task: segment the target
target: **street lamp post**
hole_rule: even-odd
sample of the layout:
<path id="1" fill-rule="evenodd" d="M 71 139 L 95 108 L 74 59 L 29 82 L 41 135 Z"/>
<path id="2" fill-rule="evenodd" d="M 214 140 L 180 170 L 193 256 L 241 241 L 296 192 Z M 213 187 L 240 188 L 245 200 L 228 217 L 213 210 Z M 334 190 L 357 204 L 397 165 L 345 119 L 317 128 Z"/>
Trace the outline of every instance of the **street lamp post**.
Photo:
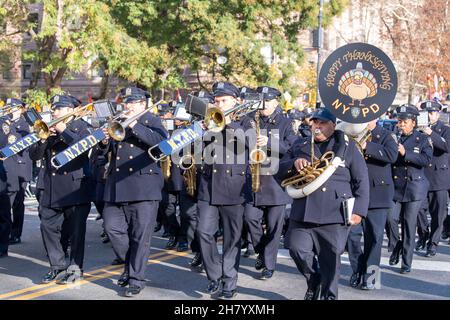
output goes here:
<path id="1" fill-rule="evenodd" d="M 323 43 L 323 31 L 322 27 L 323 7 L 323 0 L 319 0 L 319 13 L 318 20 L 319 24 L 318 29 L 318 35 L 317 56 L 317 77 L 316 98 L 316 104 L 320 103 L 319 82 L 320 63 L 321 57 L 321 50 Z"/>

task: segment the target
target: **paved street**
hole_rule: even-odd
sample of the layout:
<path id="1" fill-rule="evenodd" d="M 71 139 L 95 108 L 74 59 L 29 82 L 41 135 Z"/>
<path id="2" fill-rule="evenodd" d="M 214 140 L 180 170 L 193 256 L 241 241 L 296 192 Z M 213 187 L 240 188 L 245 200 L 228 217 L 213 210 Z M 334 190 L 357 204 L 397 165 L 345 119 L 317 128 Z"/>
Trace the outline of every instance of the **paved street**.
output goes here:
<path id="1" fill-rule="evenodd" d="M 115 258 L 110 244 L 103 244 L 100 239 L 101 221 L 95 221 L 96 212 L 92 211 L 88 221 L 85 257 L 85 279 L 77 286 L 62 286 L 54 284 L 40 285 L 40 278 L 49 270 L 40 234 L 36 203 L 30 201 L 27 205 L 24 230 L 21 244 L 10 247 L 10 257 L 0 260 L 0 299 L 44 299 L 48 300 L 61 299 L 129 299 L 122 297 L 122 291 L 115 283 L 123 267 L 108 265 Z M 408 275 L 400 275 L 399 270 L 400 264 L 394 268 L 388 265 L 388 255 L 385 241 L 382 263 L 382 289 L 368 292 L 350 288 L 348 282 L 351 271 L 346 254 L 342 259 L 343 264 L 339 291 L 340 299 L 385 299 L 389 300 L 404 299 L 450 299 L 450 247 L 446 241 L 441 243 L 437 256 L 431 259 L 423 257 L 424 252 L 414 254 L 413 271 Z M 166 240 L 159 233 L 153 236 L 151 253 L 147 273 L 147 287 L 138 299 L 211 299 L 204 293 L 207 283 L 205 272 L 201 274 L 190 271 L 188 263 L 193 254 L 163 250 Z M 279 254 L 277 270 L 273 278 L 267 281 L 258 280 L 259 273 L 253 268 L 254 258 L 242 258 L 238 286 L 238 299 L 302 299 L 306 289 L 305 280 L 298 272 L 287 251 L 282 249 Z"/>

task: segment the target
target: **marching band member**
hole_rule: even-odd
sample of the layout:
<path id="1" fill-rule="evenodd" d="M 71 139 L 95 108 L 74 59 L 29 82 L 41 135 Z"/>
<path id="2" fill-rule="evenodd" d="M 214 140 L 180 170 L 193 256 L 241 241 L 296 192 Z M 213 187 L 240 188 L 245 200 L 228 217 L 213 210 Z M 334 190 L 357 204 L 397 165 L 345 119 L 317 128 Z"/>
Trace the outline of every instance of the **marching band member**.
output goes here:
<path id="1" fill-rule="evenodd" d="M 88 124 L 84 121 L 80 119 L 72 121 L 60 122 L 50 129 L 52 135 L 47 139 L 30 146 L 30 156 L 33 161 L 41 160 L 41 166 L 37 186 L 38 191 L 41 195 L 39 201 L 39 212 L 41 220 L 41 230 L 51 269 L 42 279 L 42 283 L 48 283 L 56 279 L 58 284 L 65 284 L 79 280 L 83 277 L 83 268 L 86 222 L 90 210 L 92 197 L 91 183 L 88 170 L 89 162 L 87 154 L 82 155 L 59 169 L 55 169 L 51 164 L 51 158 L 58 153 L 82 138 L 89 135 Z M 63 95 L 56 95 L 51 100 L 52 118 L 58 118 L 69 114 L 74 109 L 74 102 L 71 97 Z M 69 267 L 66 266 L 65 257 L 61 242 L 63 222 L 66 222 L 71 247 Z"/>
<path id="2" fill-rule="evenodd" d="M 244 203 L 249 196 L 247 181 L 247 163 L 240 164 L 236 162 L 238 145 L 245 142 L 239 141 L 234 134 L 235 130 L 240 128 L 240 122 L 233 121 L 229 114 L 225 117 L 226 129 L 217 135 L 220 139 L 213 141 L 216 148 L 212 163 L 205 163 L 204 168 L 200 175 L 198 195 L 199 220 L 197 229 L 204 266 L 209 281 L 207 292 L 214 297 L 229 299 L 235 296 L 236 292 L 241 244 L 241 238 L 243 222 Z M 236 105 L 240 90 L 231 83 L 218 82 L 213 87 L 216 106 L 223 111 L 227 111 Z M 223 256 L 219 254 L 216 243 L 215 234 L 219 228 L 219 216 L 223 221 Z M 226 149 L 233 150 L 227 154 L 235 159 L 225 159 Z M 227 141 L 229 135 L 233 133 L 233 139 Z M 216 153 L 223 155 L 221 160 Z M 218 140 L 222 143 L 219 145 Z"/>
<path id="3" fill-rule="evenodd" d="M 371 269 L 376 266 L 377 272 L 380 265 L 384 231 L 388 213 L 393 208 L 394 187 L 391 164 L 397 160 L 398 150 L 395 134 L 377 125 L 377 119 L 368 123 L 368 129 L 371 133 L 371 137 L 370 141 L 364 141 L 361 145 L 365 158 L 368 170 L 370 191 L 369 208 L 367 216 L 363 221 L 361 225 L 356 225 L 351 227 L 347 244 L 348 248 L 349 258 L 353 272 L 349 282 L 352 287 L 357 287 L 362 280 L 361 290 L 370 290 L 375 288 L 376 276 L 373 281 L 369 281 L 371 274 Z M 362 232 L 364 235 L 364 251 L 361 250 L 361 238 Z"/>
<path id="4" fill-rule="evenodd" d="M 442 233 L 444 220 L 447 216 L 448 190 L 450 189 L 450 175 L 449 164 L 450 142 L 450 127 L 444 124 L 439 118 L 442 105 L 435 101 L 426 101 L 421 104 L 421 109 L 426 109 L 428 112 L 430 126 L 420 130 L 431 139 L 433 147 L 433 156 L 430 164 L 425 169 L 425 174 L 430 184 L 428 191 L 427 199 L 425 202 L 431 217 L 431 228 L 430 237 L 427 244 L 427 248 L 426 257 L 431 257 L 436 255 L 436 250 Z"/>
<path id="5" fill-rule="evenodd" d="M 5 160 L 4 161 L 8 185 L 8 191 L 12 213 L 12 218 L 11 233 L 9 243 L 10 245 L 20 243 L 23 226 L 25 208 L 24 203 L 26 186 L 32 177 L 32 162 L 29 156 L 29 150 L 25 150 Z M 26 108 L 25 103 L 18 99 L 7 99 L 5 107 L 12 107 L 14 111 L 10 113 L 2 126 L 3 132 L 0 133 L 6 135 L 7 144 L 11 144 L 30 133 L 30 126 L 22 115 Z"/>
<path id="6" fill-rule="evenodd" d="M 407 105 L 399 107 L 397 111 L 398 122 L 397 127 L 400 135 L 398 149 L 398 159 L 393 165 L 394 184 L 395 188 L 394 203 L 393 209 L 388 216 L 388 234 L 390 241 L 390 249 L 392 252 L 389 262 L 390 265 L 395 265 L 399 263 L 400 253 L 402 256 L 402 266 L 400 272 L 403 274 L 411 272 L 417 219 L 417 216 L 422 202 L 426 197 L 429 186 L 429 182 L 425 175 L 424 168 L 429 166 L 431 162 L 433 151 L 432 145 L 428 137 L 415 129 L 417 116 L 420 115 L 416 107 Z M 399 235 L 398 224 L 400 220 L 402 228 L 402 240 L 399 240 Z"/>
<path id="7" fill-rule="evenodd" d="M 270 279 L 274 274 L 280 238 L 284 223 L 286 205 L 291 203 L 292 199 L 288 196 L 278 183 L 273 176 L 268 173 L 260 174 L 260 190 L 253 194 L 253 201 L 250 205 L 246 205 L 244 213 L 245 223 L 247 223 L 255 250 L 258 255 L 255 265 L 255 268 L 262 271 L 260 279 Z M 265 108 L 259 111 L 260 115 L 259 125 L 261 130 L 267 130 L 267 135 L 260 135 L 257 139 L 257 146 L 261 148 L 268 145 L 267 156 L 270 158 L 271 148 L 276 148 L 280 157 L 288 151 L 291 145 L 296 138 L 292 127 L 291 120 L 282 115 L 282 110 L 277 99 L 282 95 L 277 89 L 269 87 L 258 87 L 257 91 L 263 94 Z M 254 113 L 244 118 L 243 123 L 244 128 L 248 129 L 255 126 Z M 263 217 L 265 218 L 267 229 L 264 233 L 261 223 Z M 266 164 L 265 169 L 270 169 Z M 273 163 L 275 159 L 271 159 Z"/>
<path id="8" fill-rule="evenodd" d="M 332 150 L 344 160 L 328 180 L 308 196 L 294 200 L 291 210 L 289 228 L 289 251 L 296 264 L 298 269 L 306 278 L 308 287 L 304 300 L 318 299 L 319 293 L 322 299 L 329 300 L 338 299 L 338 283 L 340 272 L 340 256 L 344 251 L 349 229 L 346 223 L 342 209 L 343 201 L 352 197 L 356 198 L 350 221 L 351 225 L 360 224 L 362 217 L 366 217 L 369 200 L 369 183 L 367 171 L 367 167 L 361 154 L 352 140 L 347 143 L 343 132 L 335 129 L 336 118 L 326 108 L 318 108 L 311 117 L 311 129 L 314 134 L 315 152 L 318 158 L 326 152 Z M 299 171 L 310 164 L 311 156 L 311 140 L 298 139 L 281 161 L 279 172 L 280 176 L 285 176 L 292 171 Z"/>
<path id="9" fill-rule="evenodd" d="M 8 194 L 8 188 L 7 183 L 6 172 L 3 161 L 0 159 L 0 258 L 7 257 L 8 255 L 9 239 L 11 231 L 11 209 L 10 202 Z M 0 145 L 3 146 L 8 144 L 6 134 L 0 134 Z M 4 133 L 3 127 L 9 127 L 4 118 L 0 118 L 0 124 Z"/>
<path id="10" fill-rule="evenodd" d="M 125 292 L 125 297 L 132 297 L 138 295 L 145 286 L 145 272 L 149 255 L 151 238 L 154 228 L 164 180 L 159 166 L 147 153 L 148 148 L 167 138 L 167 133 L 162 125 L 161 120 L 148 112 L 143 113 L 147 106 L 147 99 L 151 96 L 145 91 L 134 86 L 121 90 L 121 97 L 127 111 L 126 119 L 137 117 L 141 112 L 142 115 L 127 125 L 125 139 L 119 142 L 111 139 L 107 139 L 98 145 L 107 155 L 110 160 L 106 175 L 104 196 L 105 206 L 103 210 L 104 226 L 116 254 L 121 260 L 125 261 L 124 271 L 118 281 L 118 285 L 122 287 L 128 286 Z"/>

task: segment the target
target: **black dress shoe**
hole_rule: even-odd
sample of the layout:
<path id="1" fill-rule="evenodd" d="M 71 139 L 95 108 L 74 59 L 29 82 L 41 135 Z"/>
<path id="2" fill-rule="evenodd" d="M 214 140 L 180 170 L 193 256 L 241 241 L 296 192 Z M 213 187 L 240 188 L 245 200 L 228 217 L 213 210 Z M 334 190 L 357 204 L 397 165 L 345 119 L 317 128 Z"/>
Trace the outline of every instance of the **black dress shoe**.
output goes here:
<path id="1" fill-rule="evenodd" d="M 64 269 L 60 270 L 49 270 L 47 274 L 45 274 L 41 281 L 44 285 L 45 284 L 49 283 L 56 279 L 58 279 L 64 276 L 66 270 Z"/>
<path id="2" fill-rule="evenodd" d="M 361 281 L 361 274 L 359 273 L 353 273 L 350 278 L 349 282 L 351 287 L 355 288 L 358 287 Z"/>
<path id="3" fill-rule="evenodd" d="M 220 280 L 211 280 L 208 285 L 207 290 L 206 290 L 208 294 L 213 295 L 214 295 L 220 292 L 221 288 L 221 285 L 222 281 Z"/>
<path id="4" fill-rule="evenodd" d="M 261 275 L 260 279 L 262 280 L 266 280 L 272 278 L 273 274 L 274 274 L 274 270 L 270 270 L 266 268 L 264 268 Z"/>
<path id="5" fill-rule="evenodd" d="M 449 239 L 450 235 L 450 233 L 449 233 L 445 231 L 443 233 L 442 231 L 441 237 L 444 241 L 445 240 Z"/>
<path id="6" fill-rule="evenodd" d="M 432 257 L 436 256 L 436 249 L 427 249 L 427 251 L 425 255 L 425 257 Z"/>
<path id="7" fill-rule="evenodd" d="M 56 279 L 55 283 L 61 285 L 66 285 L 72 283 L 74 283 L 83 279 L 83 272 L 67 272 L 61 277 Z"/>
<path id="8" fill-rule="evenodd" d="M 128 285 L 129 281 L 129 273 L 126 271 L 124 271 L 119 278 L 117 282 L 118 285 L 122 287 L 126 287 Z"/>
<path id="9" fill-rule="evenodd" d="M 188 243 L 186 242 L 180 242 L 179 244 L 178 242 L 177 251 L 180 252 L 184 252 L 189 250 Z"/>
<path id="10" fill-rule="evenodd" d="M 134 297 L 140 294 L 142 288 L 139 287 L 135 285 L 131 285 L 126 289 L 125 293 L 125 297 Z"/>
<path id="11" fill-rule="evenodd" d="M 222 291 L 219 296 L 220 298 L 225 299 L 230 299 L 234 298 L 237 294 L 237 291 L 235 290 L 222 290 Z"/>
<path id="12" fill-rule="evenodd" d="M 165 230 L 161 237 L 165 238 L 169 238 L 170 237 L 170 233 L 166 231 Z"/>
<path id="13" fill-rule="evenodd" d="M 420 251 L 424 249 L 426 245 L 426 239 L 420 238 L 419 239 L 416 243 L 415 249 L 416 251 Z"/>
<path id="14" fill-rule="evenodd" d="M 260 270 L 264 268 L 265 265 L 263 259 L 260 254 L 259 254 L 256 259 L 255 264 L 255 268 L 256 270 Z"/>
<path id="15" fill-rule="evenodd" d="M 8 256 L 8 251 L 1 251 L 0 254 L 0 258 L 3 258 Z"/>
<path id="16" fill-rule="evenodd" d="M 399 262 L 400 256 L 399 258 L 399 253 L 398 253 L 394 251 L 391 255 L 389 261 L 389 265 L 397 265 Z"/>
<path id="17" fill-rule="evenodd" d="M 202 263 L 202 257 L 200 252 L 197 252 L 192 259 L 189 264 L 192 267 L 197 267 L 201 265 Z"/>
<path id="18" fill-rule="evenodd" d="M 309 286 L 304 296 L 304 300 L 318 300 L 319 298 L 321 286 L 318 283 L 317 285 L 310 287 Z"/>
<path id="19" fill-rule="evenodd" d="M 375 285 L 372 283 L 363 282 L 361 286 L 361 290 L 373 290 L 375 289 Z"/>
<path id="20" fill-rule="evenodd" d="M 176 237 L 172 236 L 171 236 L 168 241 L 165 247 L 166 250 L 171 250 L 176 248 L 177 242 Z"/>
<path id="21" fill-rule="evenodd" d="M 111 265 L 121 265 L 125 263 L 125 261 L 121 260 L 123 259 L 118 258 L 114 259 L 111 263 Z"/>
<path id="22" fill-rule="evenodd" d="M 20 244 L 21 242 L 21 238 L 19 237 L 13 237 L 9 239 L 9 245 L 11 245 Z"/>
<path id="23" fill-rule="evenodd" d="M 402 274 L 406 274 L 411 272 L 411 268 L 409 267 L 401 267 L 400 273 Z"/>
<path id="24" fill-rule="evenodd" d="M 157 223 L 155 227 L 154 226 L 154 231 L 155 233 L 160 231 L 162 227 L 162 223 L 158 222 Z"/>
<path id="25" fill-rule="evenodd" d="M 254 256 L 255 255 L 255 251 L 251 249 L 247 248 L 247 250 L 243 253 L 243 257 L 247 257 L 247 258 L 251 256 Z"/>

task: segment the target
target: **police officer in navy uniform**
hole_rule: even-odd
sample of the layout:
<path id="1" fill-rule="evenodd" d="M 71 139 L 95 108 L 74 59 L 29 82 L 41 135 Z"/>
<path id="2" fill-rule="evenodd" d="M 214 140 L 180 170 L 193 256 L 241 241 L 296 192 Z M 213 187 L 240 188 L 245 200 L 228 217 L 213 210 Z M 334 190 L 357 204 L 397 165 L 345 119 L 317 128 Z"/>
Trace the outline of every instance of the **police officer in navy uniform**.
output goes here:
<path id="1" fill-rule="evenodd" d="M 200 175 L 198 194 L 199 222 L 197 227 L 203 263 L 209 281 L 207 292 L 213 296 L 228 299 L 233 298 L 236 293 L 241 243 L 241 237 L 243 222 L 244 204 L 249 196 L 247 181 L 247 164 L 238 162 L 238 156 L 239 144 L 245 143 L 245 139 L 240 139 L 240 136 L 235 136 L 235 130 L 241 128 L 239 121 L 232 121 L 230 114 L 224 118 L 226 125 L 224 130 L 217 134 L 207 133 L 203 141 L 212 141 L 207 147 L 214 146 L 214 156 L 204 160 L 204 168 Z M 236 105 L 240 90 L 232 84 L 227 82 L 214 83 L 213 90 L 216 106 L 223 111 L 227 111 Z M 223 256 L 219 254 L 216 243 L 215 234 L 219 228 L 219 216 L 223 222 Z M 235 159 L 226 158 L 226 155 L 234 158 Z M 244 163 L 247 155 L 244 154 Z"/>
<path id="2" fill-rule="evenodd" d="M 180 193 L 180 199 L 179 203 L 180 209 L 180 225 L 183 230 L 181 234 L 185 235 L 188 243 L 195 256 L 190 260 L 189 265 L 193 271 L 199 272 L 203 271 L 203 260 L 201 254 L 200 246 L 197 232 L 196 232 L 198 224 L 198 208 L 197 201 L 199 185 L 201 173 L 205 167 L 200 163 L 196 163 L 195 166 L 196 173 L 195 178 L 195 190 L 193 195 L 189 194 L 186 187 L 187 185 L 187 181 L 185 177 L 185 172 L 183 169 L 183 187 Z M 205 103 L 214 104 L 214 96 L 207 91 L 203 90 L 194 93 L 194 95 L 202 99 Z M 200 160 L 202 156 L 200 153 L 199 157 L 195 153 L 196 149 L 195 147 L 197 143 L 201 146 L 202 141 L 195 141 L 191 147 L 191 155 Z M 183 124 L 176 122 L 177 126 L 186 127 L 186 123 Z"/>
<path id="3" fill-rule="evenodd" d="M 10 240 L 10 244 L 16 244 L 21 242 L 21 236 L 23 227 L 25 207 L 24 204 L 26 185 L 32 179 L 32 162 L 29 156 L 29 151 L 25 150 L 5 160 L 4 165 L 6 172 L 8 184 L 8 190 L 12 212 L 12 222 Z M 8 145 L 13 143 L 30 133 L 30 126 L 22 115 L 25 110 L 25 103 L 18 99 L 7 99 L 5 107 L 11 107 L 16 108 L 13 112 L 9 114 L 5 120 L 5 125 L 9 126 L 8 130 L 9 132 L 6 136 L 6 140 Z"/>
<path id="4" fill-rule="evenodd" d="M 138 295 L 145 286 L 145 272 L 150 249 L 150 243 L 156 220 L 158 207 L 164 182 L 160 166 L 148 155 L 148 149 L 167 138 L 167 133 L 158 117 L 146 112 L 130 123 L 126 129 L 125 139 L 119 142 L 108 138 L 98 145 L 107 153 L 110 160 L 106 175 L 104 196 L 105 206 L 103 213 L 105 225 L 105 230 L 109 237 L 116 255 L 125 262 L 124 271 L 117 282 L 119 286 L 126 287 L 125 296 L 130 297 Z M 147 100 L 150 96 L 148 92 L 136 87 L 129 87 L 121 90 L 121 97 L 127 112 L 124 120 L 137 116 L 147 108 Z"/>
<path id="5" fill-rule="evenodd" d="M 90 133 L 89 125 L 81 119 L 76 120 L 72 117 L 66 121 L 60 122 L 50 129 L 51 134 L 49 138 L 32 145 L 29 150 L 31 159 L 35 161 L 41 160 L 41 165 L 37 188 L 41 195 L 39 202 L 39 213 L 41 221 L 41 232 L 49 260 L 51 269 L 42 279 L 42 283 L 48 283 L 56 279 L 58 284 L 65 284 L 79 280 L 83 277 L 84 246 L 85 242 L 86 222 L 90 210 L 92 198 L 92 183 L 89 177 L 89 161 L 87 153 L 80 156 L 58 169 L 54 168 L 51 163 L 51 158 Z M 57 95 L 51 98 L 52 118 L 59 118 L 74 110 L 74 102 L 72 98 L 62 95 Z M 64 221 L 69 228 L 69 235 L 71 247 L 69 267 L 66 267 L 65 256 L 61 243 L 61 231 Z"/>
<path id="6" fill-rule="evenodd" d="M 313 113 L 313 109 L 311 108 L 307 108 L 303 111 L 304 115 L 304 116 L 301 124 L 298 129 L 299 135 L 304 138 L 310 138 L 311 136 L 311 118 Z"/>
<path id="7" fill-rule="evenodd" d="M 368 128 L 371 133 L 371 139 L 361 144 L 368 170 L 370 190 L 369 208 L 367 216 L 363 220 L 361 225 L 356 225 L 351 227 L 349 237 L 347 243 L 350 263 L 353 271 L 350 281 L 351 287 L 357 287 L 362 280 L 361 290 L 371 290 L 375 288 L 376 277 L 372 277 L 372 270 L 379 272 L 384 231 L 388 213 L 393 208 L 394 187 L 391 164 L 397 160 L 398 152 L 398 147 L 395 134 L 385 129 L 377 124 L 377 119 L 368 123 Z M 364 253 L 361 249 L 361 239 L 363 233 L 364 235 Z"/>
<path id="8" fill-rule="evenodd" d="M 357 148 L 354 141 L 345 136 L 343 132 L 335 129 L 336 118 L 326 108 L 318 108 L 311 117 L 315 144 L 315 157 L 320 158 L 326 151 L 332 151 L 344 161 L 321 187 L 306 197 L 294 199 L 290 216 L 289 231 L 289 251 L 296 264 L 299 271 L 306 277 L 308 286 L 304 299 L 309 300 L 318 299 L 320 290 L 321 299 L 338 299 L 338 283 L 340 272 L 340 256 L 344 251 L 349 229 L 344 218 L 343 201 L 351 197 L 355 198 L 353 210 L 350 220 L 350 225 L 360 224 L 362 217 L 366 217 L 369 201 L 369 184 L 367 168 L 363 157 Z M 311 139 L 298 139 L 287 154 L 281 160 L 279 173 L 280 177 L 292 176 L 296 172 L 309 165 L 311 160 Z"/>
<path id="9" fill-rule="evenodd" d="M 0 258 L 7 257 L 8 255 L 9 239 L 11 231 L 11 209 L 10 202 L 8 194 L 8 189 L 7 184 L 6 171 L 2 160 L 0 160 Z M 9 125 L 6 123 L 5 118 L 0 118 L 0 124 L 2 131 L 0 134 L 0 145 L 8 145 L 6 133 L 9 133 Z"/>
<path id="10" fill-rule="evenodd" d="M 291 109 L 288 113 L 288 118 L 292 120 L 292 127 L 295 135 L 299 135 L 300 133 L 299 129 L 303 122 L 305 118 L 305 114 L 303 112 L 296 109 Z"/>
<path id="11" fill-rule="evenodd" d="M 442 105 L 436 101 L 424 101 L 420 107 L 428 111 L 430 126 L 425 128 L 419 128 L 424 134 L 428 135 L 432 142 L 433 146 L 433 155 L 431 163 L 425 169 L 425 174 L 430 184 L 427 198 L 424 202 L 431 217 L 431 230 L 427 245 L 426 257 L 431 257 L 436 255 L 436 250 L 442 233 L 444 220 L 447 216 L 448 191 L 450 187 L 449 152 L 450 152 L 450 127 L 439 120 Z M 426 212 L 424 209 L 425 217 L 426 219 Z"/>
<path id="12" fill-rule="evenodd" d="M 262 271 L 260 279 L 270 279 L 273 275 L 275 269 L 280 238 L 284 223 L 285 211 L 286 205 L 292 203 L 292 200 L 281 187 L 272 175 L 277 172 L 269 166 L 275 166 L 274 160 L 276 161 L 289 150 L 292 144 L 297 138 L 294 133 L 291 120 L 285 117 L 279 104 L 278 99 L 282 94 L 276 89 L 271 87 L 264 86 L 256 88 L 258 92 L 263 94 L 264 104 L 264 109 L 260 110 L 260 118 L 259 123 L 261 134 L 257 139 L 257 144 L 262 150 L 267 146 L 267 157 L 275 156 L 278 159 L 273 159 L 271 164 L 265 165 L 261 164 L 260 185 L 260 190 L 253 194 L 253 201 L 245 207 L 244 215 L 245 221 L 248 225 L 253 244 L 258 257 L 255 264 L 255 268 Z M 243 123 L 244 128 L 248 129 L 255 128 L 256 124 L 254 118 L 254 112 L 246 117 Z M 265 233 L 260 222 L 264 218 L 266 225 L 266 231 Z M 272 156 L 273 149 L 276 153 Z"/>
<path id="13" fill-rule="evenodd" d="M 431 162 L 433 151 L 431 139 L 415 129 L 417 117 L 419 113 L 416 107 L 409 105 L 404 105 L 398 108 L 397 113 L 398 120 L 397 127 L 397 132 L 399 136 L 398 157 L 397 161 L 393 164 L 393 174 L 395 190 L 393 210 L 388 214 L 388 228 L 389 248 L 392 253 L 389 262 L 390 265 L 395 265 L 399 263 L 400 253 L 402 256 L 402 266 L 400 271 L 403 275 L 411 271 L 414 248 L 417 219 L 418 214 L 422 201 L 426 198 L 429 186 L 424 170 Z M 402 228 L 402 241 L 399 240 L 399 235 L 398 224 L 400 220 Z"/>

